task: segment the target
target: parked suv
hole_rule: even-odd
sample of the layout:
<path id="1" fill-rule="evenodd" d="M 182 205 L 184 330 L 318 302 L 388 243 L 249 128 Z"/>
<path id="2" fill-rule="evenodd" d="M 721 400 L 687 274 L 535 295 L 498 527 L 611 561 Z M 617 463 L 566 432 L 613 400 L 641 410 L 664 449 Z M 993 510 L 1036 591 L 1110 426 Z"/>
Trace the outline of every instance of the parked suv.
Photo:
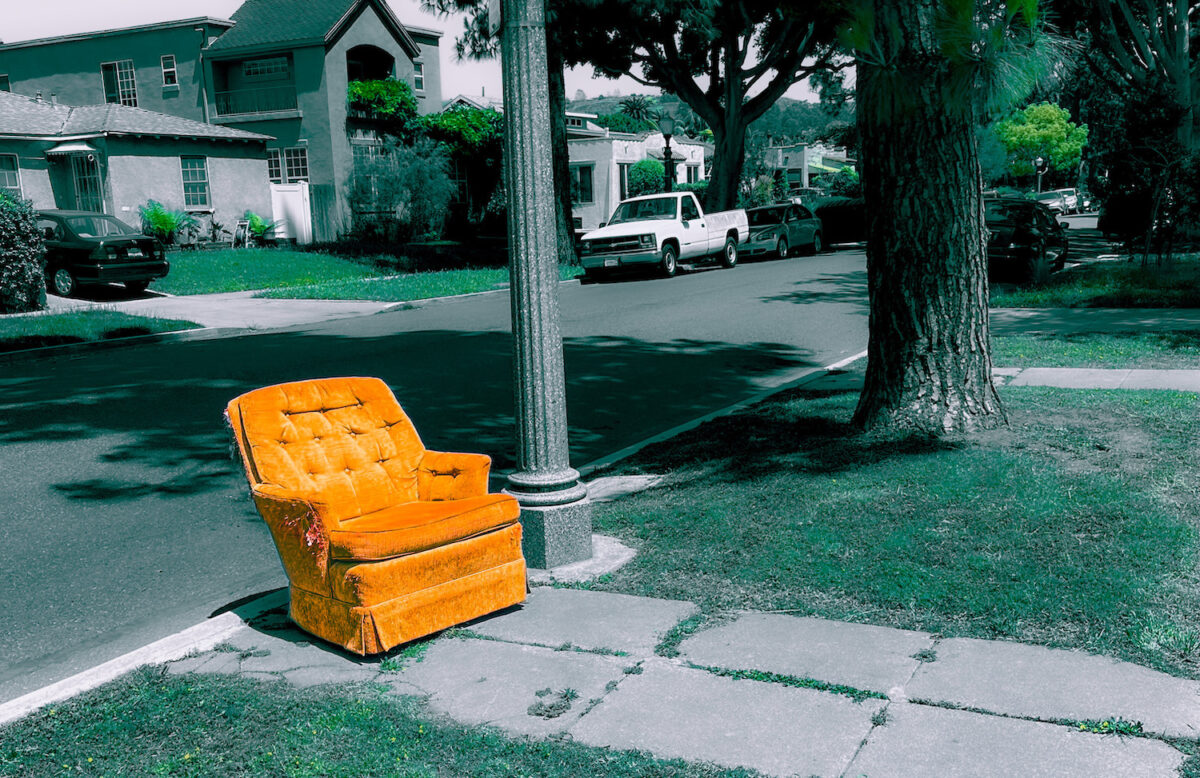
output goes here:
<path id="1" fill-rule="evenodd" d="M 80 286 L 118 281 L 132 292 L 142 292 L 152 280 L 165 277 L 170 270 L 162 244 L 154 238 L 144 235 L 112 216 L 94 212 L 55 210 L 37 211 L 37 226 L 42 231 L 46 248 L 46 279 L 49 292 L 65 297 L 75 294 Z"/>

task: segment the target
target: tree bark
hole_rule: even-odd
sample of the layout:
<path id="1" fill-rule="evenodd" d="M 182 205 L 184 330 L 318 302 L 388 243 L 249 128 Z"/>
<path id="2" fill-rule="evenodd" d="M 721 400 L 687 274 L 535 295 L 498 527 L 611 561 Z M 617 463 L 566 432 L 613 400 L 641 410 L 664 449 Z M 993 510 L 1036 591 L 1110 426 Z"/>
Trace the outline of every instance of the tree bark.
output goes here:
<path id="1" fill-rule="evenodd" d="M 713 128 L 714 158 L 707 189 L 705 207 L 706 211 L 721 211 L 736 208 L 741 174 L 744 166 L 747 124 L 731 112 L 726 114 L 724 124 Z"/>
<path id="2" fill-rule="evenodd" d="M 551 117 L 551 139 L 553 156 L 555 197 L 557 205 L 558 258 L 560 264 L 579 265 L 575 249 L 575 242 L 572 218 L 571 186 L 565 114 L 567 105 L 566 98 L 563 55 L 555 34 L 551 33 L 547 36 L 548 88 Z"/>
<path id="3" fill-rule="evenodd" d="M 946 83 L 950 67 L 939 51 L 934 26 L 937 0 L 874 0 L 878 18 L 896 18 L 899 24 L 876 33 L 891 38 L 881 48 L 895 55 L 887 64 L 858 61 L 858 124 L 861 140 L 861 175 L 868 219 L 869 345 L 865 384 L 855 414 L 855 423 L 864 428 L 898 428 L 939 435 L 997 425 L 1004 419 L 1000 400 L 992 385 L 982 184 L 974 130 L 974 114 L 968 107 L 948 105 Z"/>

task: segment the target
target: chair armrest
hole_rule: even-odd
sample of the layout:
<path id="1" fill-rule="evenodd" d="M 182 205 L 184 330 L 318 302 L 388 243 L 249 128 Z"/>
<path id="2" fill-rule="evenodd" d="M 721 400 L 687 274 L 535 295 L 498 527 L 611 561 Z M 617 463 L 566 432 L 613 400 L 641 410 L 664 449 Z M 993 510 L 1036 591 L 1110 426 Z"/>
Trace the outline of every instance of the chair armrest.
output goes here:
<path id="1" fill-rule="evenodd" d="M 491 460 L 487 455 L 470 453 L 448 453 L 426 450 L 418 469 L 418 499 L 424 501 L 452 500 L 488 494 L 488 478 Z"/>
<path id="2" fill-rule="evenodd" d="M 325 504 L 313 496 L 293 492 L 273 484 L 259 484 L 252 487 L 252 496 L 260 514 L 271 529 L 285 566 L 291 572 L 290 562 L 299 562 L 298 557 L 309 557 L 323 576 L 327 565 L 329 541 L 328 532 L 322 517 L 326 510 Z"/>

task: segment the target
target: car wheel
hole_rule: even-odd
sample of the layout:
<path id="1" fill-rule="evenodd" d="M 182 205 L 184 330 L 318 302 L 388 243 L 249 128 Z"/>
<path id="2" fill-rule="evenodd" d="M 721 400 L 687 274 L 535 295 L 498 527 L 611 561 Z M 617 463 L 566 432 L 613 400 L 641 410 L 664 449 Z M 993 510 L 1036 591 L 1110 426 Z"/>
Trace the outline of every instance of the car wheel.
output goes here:
<path id="1" fill-rule="evenodd" d="M 677 251 L 673 244 L 668 244 L 663 247 L 659 268 L 661 275 L 668 278 L 675 276 L 677 269 Z"/>
<path id="2" fill-rule="evenodd" d="M 736 240 L 732 237 L 727 237 L 726 241 L 721 254 L 720 261 L 721 266 L 727 268 L 732 268 L 736 266 L 738 258 L 738 248 Z"/>
<path id="3" fill-rule="evenodd" d="M 149 281 L 143 280 L 137 281 L 127 281 L 123 282 L 124 287 L 129 291 L 133 293 L 141 293 L 145 291 L 149 285 Z"/>
<path id="4" fill-rule="evenodd" d="M 779 258 L 787 258 L 789 251 L 789 246 L 786 237 L 781 237 L 778 239 L 776 252 Z"/>
<path id="5" fill-rule="evenodd" d="M 816 255 L 821 253 L 823 249 L 821 233 L 817 232 L 814 235 L 811 250 L 812 254 Z"/>
<path id="6" fill-rule="evenodd" d="M 1047 282 L 1050 271 L 1050 260 L 1044 244 L 1039 243 L 1027 257 L 1024 278 L 1028 286 L 1041 286 Z"/>
<path id="7" fill-rule="evenodd" d="M 78 291 L 78 284 L 75 278 L 71 272 L 65 268 L 57 268 L 51 277 L 50 281 L 51 291 L 57 295 L 63 297 L 69 297 Z"/>

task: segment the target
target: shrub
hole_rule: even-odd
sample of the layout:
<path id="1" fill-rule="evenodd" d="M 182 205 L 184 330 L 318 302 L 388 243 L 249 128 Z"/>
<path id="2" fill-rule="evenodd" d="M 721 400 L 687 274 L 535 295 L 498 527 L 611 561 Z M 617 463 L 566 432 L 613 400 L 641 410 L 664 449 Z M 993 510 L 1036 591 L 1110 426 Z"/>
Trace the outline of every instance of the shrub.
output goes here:
<path id="1" fill-rule="evenodd" d="M 355 231 L 364 236 L 378 236 L 402 241 L 439 237 L 455 187 L 449 175 L 450 162 L 445 152 L 435 141 L 423 138 L 408 146 L 394 145 L 385 148 L 386 154 L 357 164 L 349 185 L 351 207 L 355 215 Z"/>
<path id="2" fill-rule="evenodd" d="M 275 223 L 267 220 L 252 211 L 247 210 L 243 217 L 248 223 L 248 230 L 250 235 L 260 244 L 264 242 L 271 237 L 276 227 Z"/>
<path id="3" fill-rule="evenodd" d="M 350 81 L 347 87 L 347 99 L 351 110 L 369 113 L 384 121 L 386 131 L 400 137 L 408 137 L 418 116 L 418 104 L 409 85 L 405 82 L 390 78 L 381 80 Z"/>
<path id="4" fill-rule="evenodd" d="M 764 174 L 750 181 L 748 185 L 743 182 L 743 190 L 739 196 L 739 208 L 749 208 L 769 205 L 777 202 L 778 198 L 776 183 L 772 175 Z"/>
<path id="5" fill-rule="evenodd" d="M 831 196 L 844 197 L 862 197 L 862 189 L 859 174 L 852 168 L 847 167 L 839 170 L 828 177 L 828 191 Z"/>
<path id="6" fill-rule="evenodd" d="M 635 164 L 629 169 L 628 196 L 633 197 L 658 193 L 664 191 L 665 183 L 665 168 L 662 162 L 648 158 Z"/>
<path id="7" fill-rule="evenodd" d="M 173 243 L 179 232 L 185 229 L 197 227 L 196 219 L 183 211 L 173 211 L 167 208 L 157 201 L 149 200 L 146 206 L 139 206 L 141 218 L 141 228 L 144 233 L 157 238 L 165 244 Z"/>
<path id="8" fill-rule="evenodd" d="M 678 184 L 673 188 L 677 191 L 688 191 L 693 192 L 702 205 L 707 211 L 707 204 L 706 199 L 709 180 L 705 180 L 689 183 Z"/>
<path id="9" fill-rule="evenodd" d="M 36 218 L 29 201 L 15 200 L 0 192 L 0 313 L 18 313 L 38 310 L 45 306 L 44 243 L 36 225 Z"/>

